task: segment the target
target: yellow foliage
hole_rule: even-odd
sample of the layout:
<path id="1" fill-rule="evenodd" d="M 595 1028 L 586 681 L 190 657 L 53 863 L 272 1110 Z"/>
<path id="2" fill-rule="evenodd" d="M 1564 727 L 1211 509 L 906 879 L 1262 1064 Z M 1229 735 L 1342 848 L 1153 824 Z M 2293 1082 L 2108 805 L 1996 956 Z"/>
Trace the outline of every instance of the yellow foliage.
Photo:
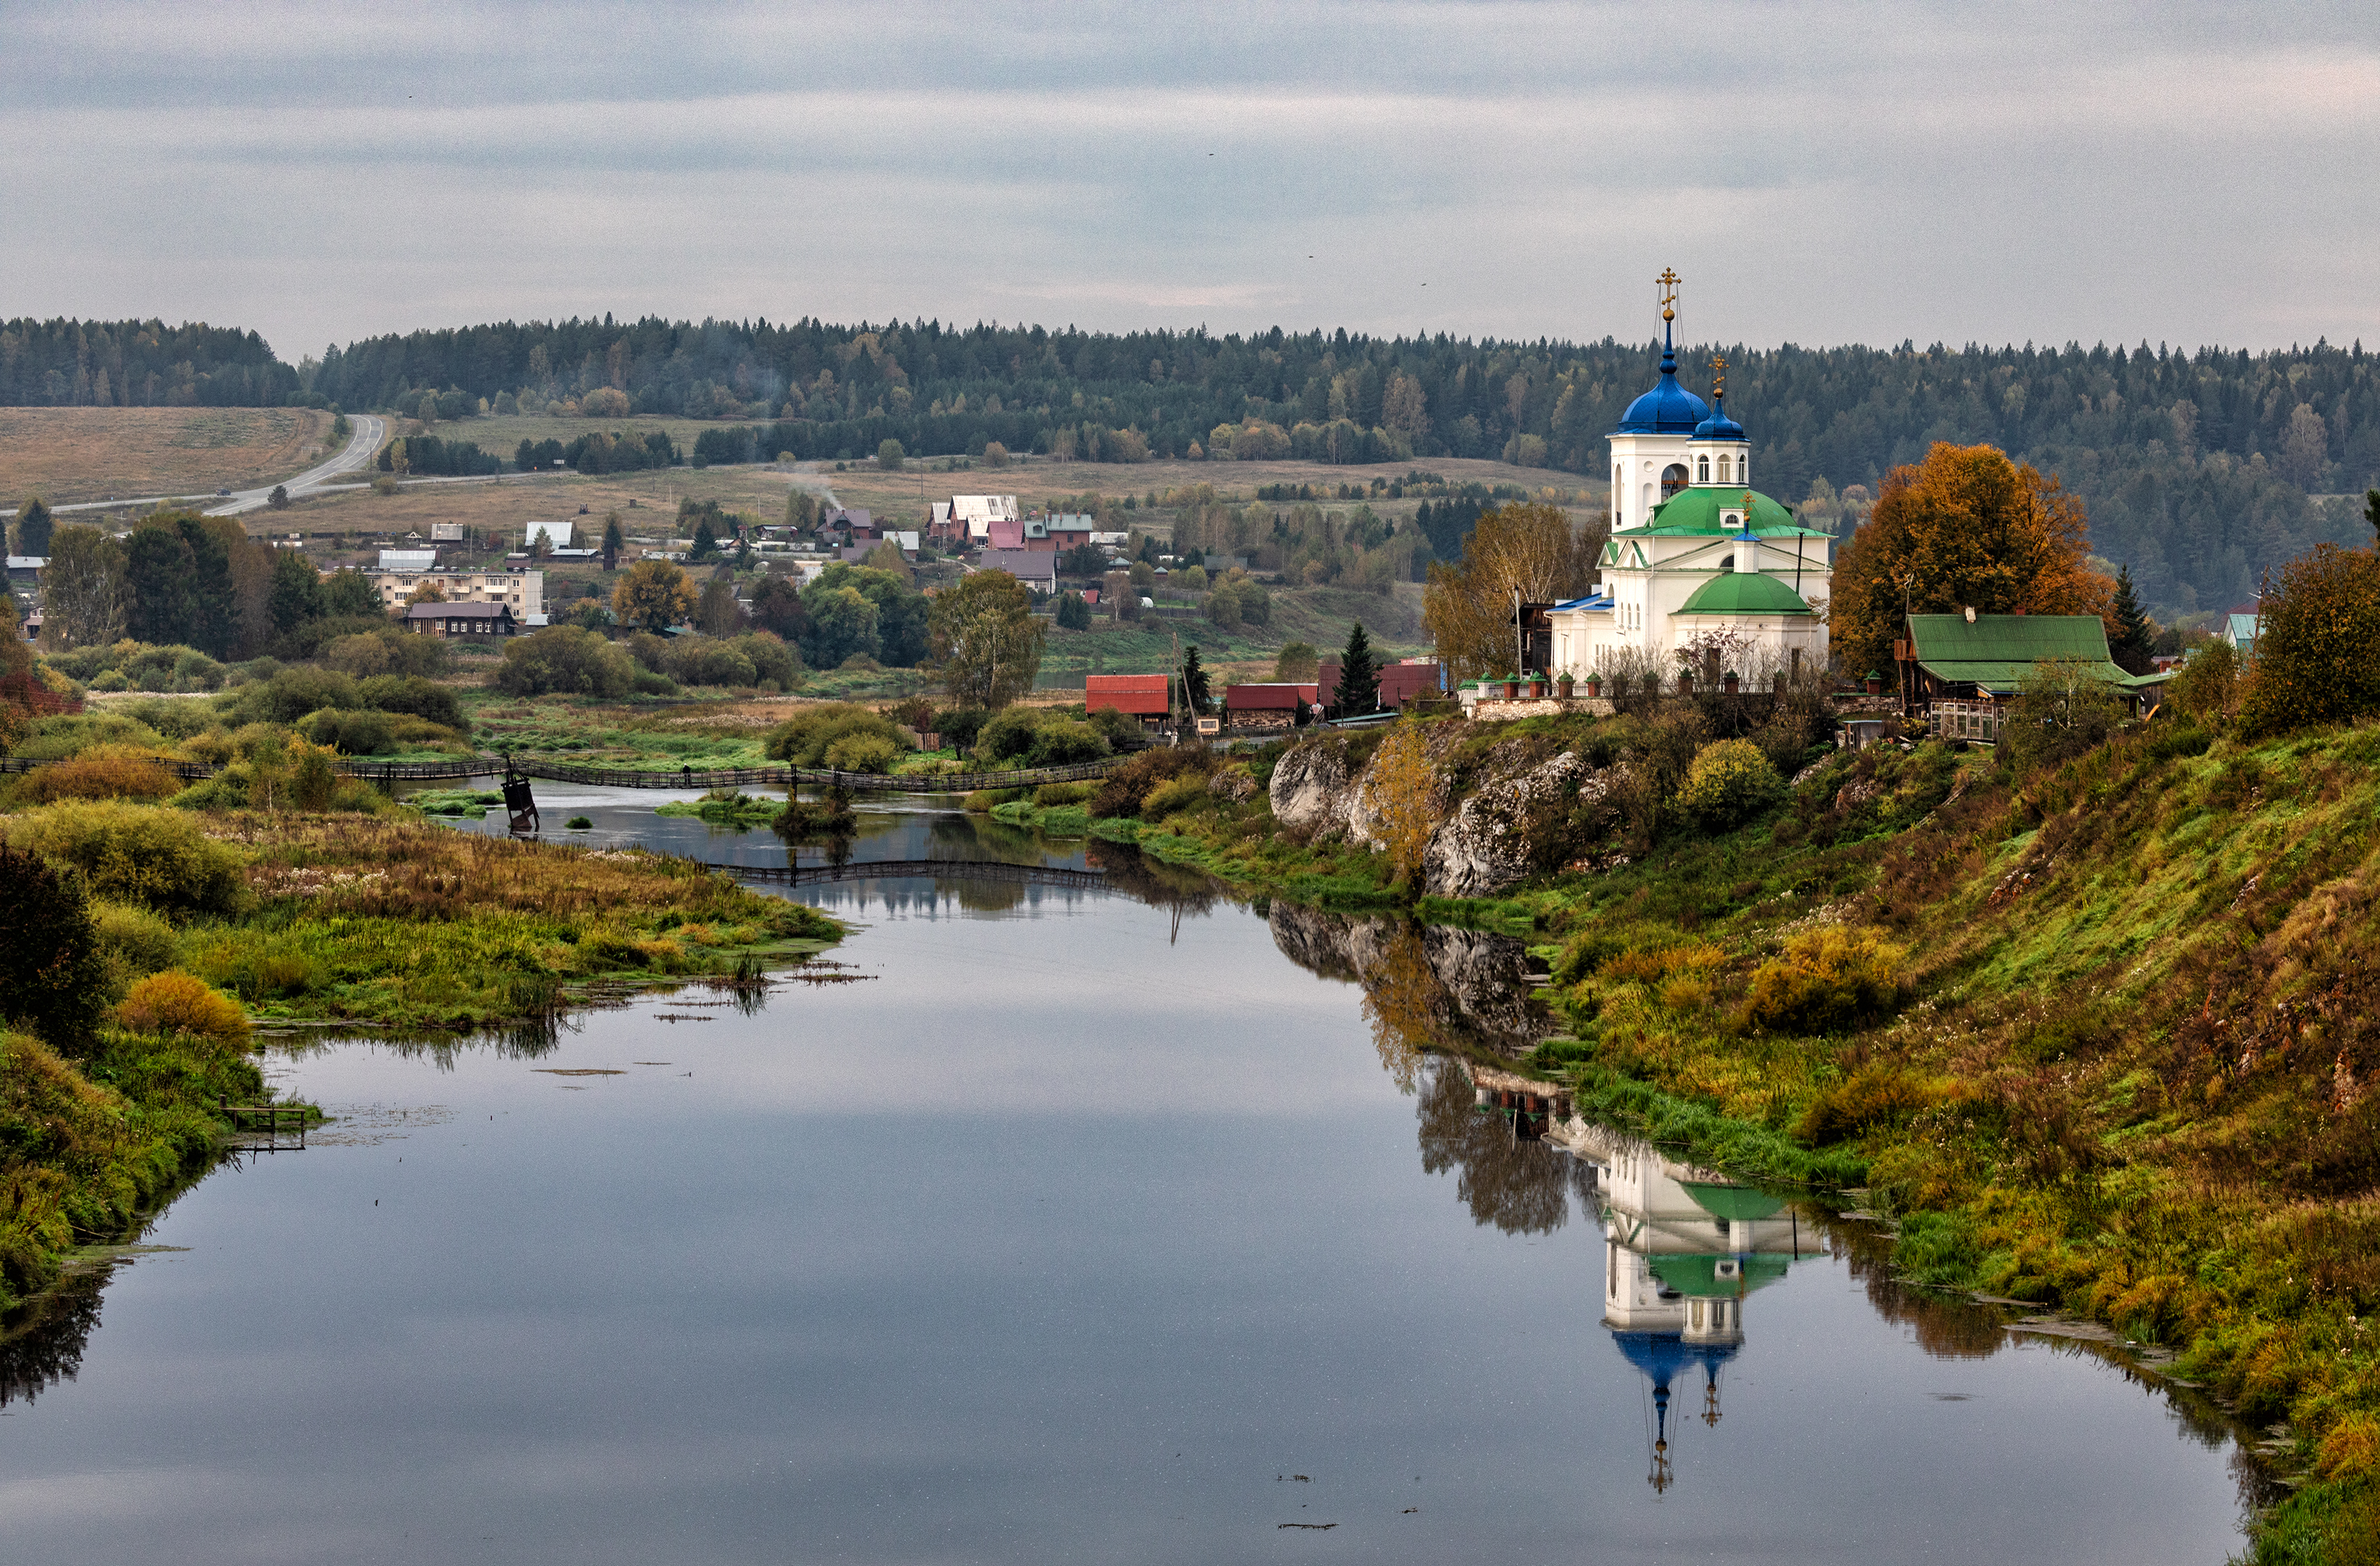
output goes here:
<path id="1" fill-rule="evenodd" d="M 245 1047 L 249 1038 L 249 1024 L 240 1004 L 192 975 L 176 970 L 152 975 L 135 983 L 117 1010 L 118 1020 L 128 1029 L 144 1033 L 184 1034 Z"/>
<path id="2" fill-rule="evenodd" d="M 1747 1016 L 1755 1025 L 1778 1031 L 1815 1032 L 1857 1025 L 1885 1014 L 1899 998 L 1906 952 L 1871 929 L 1855 934 L 1833 926 L 1793 938 L 1781 954 L 1755 972 Z"/>

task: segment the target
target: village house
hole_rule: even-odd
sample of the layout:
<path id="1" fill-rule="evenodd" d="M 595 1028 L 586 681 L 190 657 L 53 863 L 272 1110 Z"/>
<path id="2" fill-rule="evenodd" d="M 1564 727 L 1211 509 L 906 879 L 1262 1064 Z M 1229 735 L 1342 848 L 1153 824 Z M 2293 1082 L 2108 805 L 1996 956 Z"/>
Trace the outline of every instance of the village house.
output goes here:
<path id="1" fill-rule="evenodd" d="M 1085 706 L 1087 716 L 1106 708 L 1139 720 L 1145 729 L 1160 727 L 1171 713 L 1171 678 L 1165 674 L 1087 676 Z"/>
<path id="2" fill-rule="evenodd" d="M 954 541 L 965 547 L 1023 548 L 1023 531 L 1016 499 L 1014 495 L 953 495 L 948 504 L 945 525 Z M 1013 534 L 1015 542 L 999 545 L 992 542 L 992 527 L 995 522 L 1017 524 Z"/>
<path id="3" fill-rule="evenodd" d="M 1029 587 L 1038 595 L 1047 595 L 1056 590 L 1055 554 L 1044 551 L 985 549 L 977 555 L 973 570 L 1005 570 Z"/>
<path id="4" fill-rule="evenodd" d="M 500 602 L 426 602 L 410 605 L 405 614 L 406 628 L 413 633 L 450 637 L 490 637 L 513 636 L 520 627 L 508 604 Z"/>
<path id="5" fill-rule="evenodd" d="M 1943 738 L 1997 743 L 2007 709 L 2041 662 L 2064 660 L 2115 691 L 2136 711 L 2155 697 L 2169 674 L 2131 675 L 2111 661 L 2103 621 L 2096 615 L 1980 614 L 1971 609 L 1959 613 L 1911 614 L 1906 621 L 1908 635 L 1895 642 L 1894 651 L 1905 711 L 1926 714 Z"/>
<path id="6" fill-rule="evenodd" d="M 1299 709 L 1303 706 L 1309 721 L 1320 698 L 1318 685 L 1274 682 L 1234 683 L 1225 690 L 1225 720 L 1234 732 L 1281 730 L 1296 725 Z"/>

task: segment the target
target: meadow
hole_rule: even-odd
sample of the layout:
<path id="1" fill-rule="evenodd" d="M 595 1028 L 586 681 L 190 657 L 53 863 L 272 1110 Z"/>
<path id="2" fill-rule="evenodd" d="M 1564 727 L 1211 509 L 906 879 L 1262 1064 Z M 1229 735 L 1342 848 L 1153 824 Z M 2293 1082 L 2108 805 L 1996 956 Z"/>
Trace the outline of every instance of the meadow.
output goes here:
<path id="1" fill-rule="evenodd" d="M 0 407 L 0 504 L 14 505 L 26 495 L 38 494 L 54 505 L 122 497 L 211 493 L 218 488 L 252 488 L 295 475 L 325 455 L 332 416 L 308 409 L 183 407 Z"/>

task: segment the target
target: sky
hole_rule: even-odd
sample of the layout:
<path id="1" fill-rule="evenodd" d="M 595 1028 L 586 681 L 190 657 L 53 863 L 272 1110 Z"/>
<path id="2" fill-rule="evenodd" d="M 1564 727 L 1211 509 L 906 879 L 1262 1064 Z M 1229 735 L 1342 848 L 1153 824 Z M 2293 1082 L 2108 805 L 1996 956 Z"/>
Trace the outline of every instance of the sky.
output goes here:
<path id="1" fill-rule="evenodd" d="M 1115 330 L 1162 326 L 1642 340 L 1658 332 L 1653 277 L 1676 268 L 1684 340 L 1747 344 L 2115 342 L 2266 347 L 2380 337 L 2380 6 L 2365 5 L 1502 4 L 516 6 L 25 5 L 0 0 L 9 84 L 0 98 L 0 210 L 8 215 L 0 316 L 151 317 L 254 327 L 287 359 L 384 330 L 579 315 L 1026 322 Z"/>

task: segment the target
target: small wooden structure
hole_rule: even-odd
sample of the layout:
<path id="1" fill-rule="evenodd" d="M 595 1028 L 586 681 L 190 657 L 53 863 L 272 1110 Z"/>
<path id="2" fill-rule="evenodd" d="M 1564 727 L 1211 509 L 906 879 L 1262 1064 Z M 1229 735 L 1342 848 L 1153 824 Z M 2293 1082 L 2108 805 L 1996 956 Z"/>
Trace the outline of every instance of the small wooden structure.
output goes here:
<path id="1" fill-rule="evenodd" d="M 509 830 L 514 832 L 534 832 L 540 830 L 540 824 L 528 777 L 515 771 L 508 758 L 502 786 L 504 803 L 509 818 Z"/>

